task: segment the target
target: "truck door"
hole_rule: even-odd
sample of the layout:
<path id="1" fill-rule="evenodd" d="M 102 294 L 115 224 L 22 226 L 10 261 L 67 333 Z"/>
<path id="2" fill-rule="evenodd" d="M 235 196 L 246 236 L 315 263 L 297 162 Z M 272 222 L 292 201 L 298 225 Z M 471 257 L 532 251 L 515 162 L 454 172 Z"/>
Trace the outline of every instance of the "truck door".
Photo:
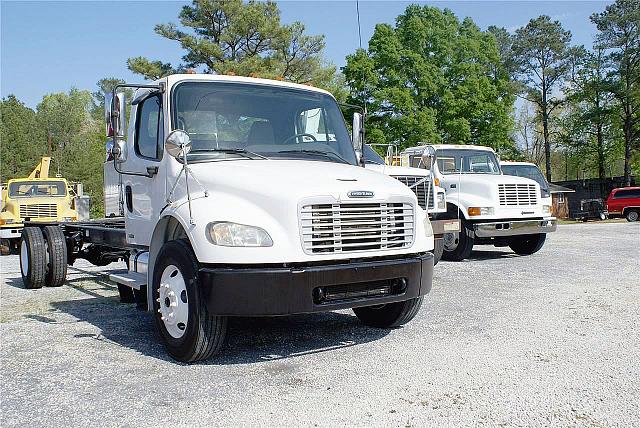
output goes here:
<path id="1" fill-rule="evenodd" d="M 162 104 L 162 94 L 156 94 L 148 97 L 139 102 L 132 113 L 135 121 L 130 132 L 130 138 L 133 142 L 133 149 L 125 163 L 127 171 L 134 171 L 142 173 L 152 173 L 151 177 L 127 175 L 123 176 L 125 218 L 128 244 L 149 245 L 154 226 L 160 211 L 165 204 L 165 171 L 160 166 L 163 152 L 164 132 L 164 114 Z"/>

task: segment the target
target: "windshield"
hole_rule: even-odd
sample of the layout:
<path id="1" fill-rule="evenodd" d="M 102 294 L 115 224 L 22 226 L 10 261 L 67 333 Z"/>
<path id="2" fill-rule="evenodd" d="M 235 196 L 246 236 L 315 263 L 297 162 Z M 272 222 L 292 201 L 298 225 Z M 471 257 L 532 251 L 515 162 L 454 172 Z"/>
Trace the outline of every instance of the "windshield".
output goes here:
<path id="1" fill-rule="evenodd" d="M 276 158 L 301 159 L 356 164 L 356 158 L 342 114 L 335 100 L 328 95 L 316 92 L 258 85 L 222 83 L 218 82 L 187 82 L 177 86 L 174 93 L 173 128 L 188 131 L 193 147 L 187 158 L 191 161 L 250 158 Z"/>
<path id="2" fill-rule="evenodd" d="M 363 156 L 366 164 L 373 164 L 384 165 L 385 163 L 384 159 L 371 147 L 366 144 L 363 147 Z"/>
<path id="3" fill-rule="evenodd" d="M 66 187 L 63 181 L 43 182 L 34 181 L 32 182 L 14 182 L 9 184 L 9 197 L 13 198 L 26 197 L 61 197 L 66 196 Z"/>
<path id="4" fill-rule="evenodd" d="M 535 181 L 539 184 L 542 189 L 548 189 L 548 185 L 544 177 L 538 167 L 533 165 L 528 165 L 509 164 L 501 166 L 502 170 L 505 175 L 517 176 L 531 179 Z"/>
<path id="5" fill-rule="evenodd" d="M 436 159 L 439 170 L 442 174 L 467 173 L 490 174 L 500 175 L 500 169 L 494 153 L 490 151 L 482 150 L 458 149 L 442 149 L 436 151 Z"/>

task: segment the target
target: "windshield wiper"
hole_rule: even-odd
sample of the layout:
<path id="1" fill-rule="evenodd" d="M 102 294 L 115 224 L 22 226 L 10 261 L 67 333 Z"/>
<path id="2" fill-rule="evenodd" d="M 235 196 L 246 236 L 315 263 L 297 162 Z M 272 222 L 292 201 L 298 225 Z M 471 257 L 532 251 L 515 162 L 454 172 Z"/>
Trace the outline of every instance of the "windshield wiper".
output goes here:
<path id="1" fill-rule="evenodd" d="M 254 152 L 248 151 L 244 149 L 240 148 L 213 148 L 211 149 L 202 149 L 192 150 L 188 153 L 204 153 L 215 152 L 222 153 L 237 154 L 252 159 L 256 157 L 262 159 L 269 159 L 264 156 Z"/>
<path id="2" fill-rule="evenodd" d="M 319 150 L 301 149 L 303 150 L 287 150 L 275 152 L 279 154 L 282 153 L 303 153 L 308 154 L 321 155 L 328 158 L 338 159 L 341 163 L 345 163 L 351 165 L 351 163 L 336 153 L 331 152 L 327 152 Z"/>

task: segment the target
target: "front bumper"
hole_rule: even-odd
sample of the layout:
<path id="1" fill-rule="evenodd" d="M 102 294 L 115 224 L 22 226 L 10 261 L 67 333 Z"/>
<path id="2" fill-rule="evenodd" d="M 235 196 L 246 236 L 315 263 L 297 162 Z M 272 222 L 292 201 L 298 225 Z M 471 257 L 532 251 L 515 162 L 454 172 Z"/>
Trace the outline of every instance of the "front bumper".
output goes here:
<path id="1" fill-rule="evenodd" d="M 447 219 L 445 220 L 430 220 L 434 236 L 439 237 L 443 236 L 445 233 L 460 232 L 460 220 L 456 219 Z"/>
<path id="2" fill-rule="evenodd" d="M 487 237 L 499 237 L 520 235 L 548 233 L 556 231 L 557 227 L 557 221 L 555 217 L 547 217 L 542 219 L 524 220 L 514 220 L 499 222 L 477 223 L 473 224 L 475 235 L 482 238 Z"/>
<path id="3" fill-rule="evenodd" d="M 13 224 L 11 225 L 7 225 L 0 228 L 0 239 L 19 239 L 21 236 L 21 234 L 23 227 L 22 223 L 17 225 Z"/>
<path id="4" fill-rule="evenodd" d="M 268 316 L 320 312 L 397 302 L 419 297 L 428 293 L 432 287 L 433 257 L 431 253 L 409 255 L 403 258 L 350 262 L 336 264 L 299 267 L 247 268 L 204 267 L 199 270 L 199 279 L 208 310 L 211 314 L 234 316 Z"/>

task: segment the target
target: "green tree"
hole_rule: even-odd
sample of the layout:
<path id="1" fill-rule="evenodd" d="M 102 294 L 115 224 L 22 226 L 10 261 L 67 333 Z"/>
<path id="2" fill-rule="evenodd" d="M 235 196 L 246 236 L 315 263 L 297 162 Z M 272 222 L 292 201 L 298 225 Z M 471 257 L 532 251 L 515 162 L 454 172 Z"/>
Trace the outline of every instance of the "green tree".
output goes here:
<path id="1" fill-rule="evenodd" d="M 425 6 L 410 5 L 396 20 L 396 25 L 378 24 L 370 41 L 368 51 L 358 50 L 347 58 L 347 64 L 343 69 L 350 92 L 350 102 L 361 105 L 365 102 L 368 111 L 367 122 L 368 142 L 398 144 L 403 147 L 415 145 L 420 142 L 439 143 L 478 144 L 490 146 L 502 150 L 512 150 L 515 146 L 509 136 L 513 123 L 512 113 L 514 97 L 510 95 L 508 74 L 502 66 L 496 40 L 492 34 L 482 31 L 468 18 L 460 22 L 451 11 Z"/>
<path id="2" fill-rule="evenodd" d="M 514 56 L 518 69 L 518 76 L 524 87 L 525 98 L 536 105 L 539 111 L 543 130 L 543 138 L 545 153 L 546 179 L 551 182 L 551 146 L 549 121 L 553 112 L 563 101 L 555 90 L 562 84 L 569 68 L 569 64 L 571 33 L 563 29 L 560 21 L 552 21 L 549 16 L 543 15 L 531 20 L 528 24 L 516 31 L 512 47 Z"/>
<path id="3" fill-rule="evenodd" d="M 609 51 L 609 57 L 612 62 L 614 70 L 612 74 L 614 82 L 613 91 L 620 105 L 620 112 L 625 146 L 624 163 L 624 178 L 626 186 L 630 184 L 633 149 L 637 150 L 640 143 L 640 0 L 617 0 L 614 4 L 607 6 L 604 12 L 592 15 L 591 19 L 596 25 L 599 31 L 595 42 L 601 47 Z"/>
<path id="4" fill-rule="evenodd" d="M 27 176 L 38 162 L 40 157 L 47 154 L 46 144 L 37 133 L 36 113 L 21 102 L 12 94 L 0 101 L 0 180 L 4 182 L 11 178 Z"/>
<path id="5" fill-rule="evenodd" d="M 611 83 L 608 78 L 609 69 L 607 59 L 602 48 L 598 48 L 593 52 L 588 52 L 582 48 L 574 50 L 574 52 L 570 76 L 570 84 L 566 91 L 569 100 L 574 106 L 573 113 L 570 117 L 574 124 L 572 133 L 584 136 L 582 143 L 588 156 L 594 157 L 598 178 L 602 179 L 606 177 L 606 167 L 609 155 L 615 148 L 615 139 L 611 138 L 613 135 L 612 128 L 615 123 L 615 118 L 613 114 L 614 100 L 611 91 Z M 603 187 L 600 193 L 606 192 Z"/>
<path id="6" fill-rule="evenodd" d="M 101 215 L 103 202 L 103 175 L 102 166 L 105 158 L 104 133 L 104 125 L 101 119 L 97 119 L 92 116 L 95 106 L 91 92 L 72 89 L 67 93 L 55 93 L 44 96 L 42 101 L 38 104 L 36 118 L 38 125 L 39 140 L 50 142 L 52 150 L 54 171 L 69 180 L 83 183 L 85 191 L 92 199 L 92 215 Z"/>
<path id="7" fill-rule="evenodd" d="M 325 63 L 321 55 L 325 46 L 324 37 L 307 35 L 303 23 L 297 22 L 287 26 L 280 23 L 280 12 L 275 2 L 251 0 L 245 3 L 241 0 L 194 0 L 192 5 L 184 6 L 179 16 L 183 29 L 172 23 L 156 25 L 155 32 L 163 37 L 178 42 L 186 52 L 182 59 L 184 63 L 174 67 L 172 64 L 140 57 L 131 58 L 127 61 L 129 69 L 153 81 L 168 74 L 191 68 L 201 68 L 206 73 L 245 75 L 280 79 L 300 83 L 307 83 L 325 87 L 336 86 L 335 67 Z"/>

